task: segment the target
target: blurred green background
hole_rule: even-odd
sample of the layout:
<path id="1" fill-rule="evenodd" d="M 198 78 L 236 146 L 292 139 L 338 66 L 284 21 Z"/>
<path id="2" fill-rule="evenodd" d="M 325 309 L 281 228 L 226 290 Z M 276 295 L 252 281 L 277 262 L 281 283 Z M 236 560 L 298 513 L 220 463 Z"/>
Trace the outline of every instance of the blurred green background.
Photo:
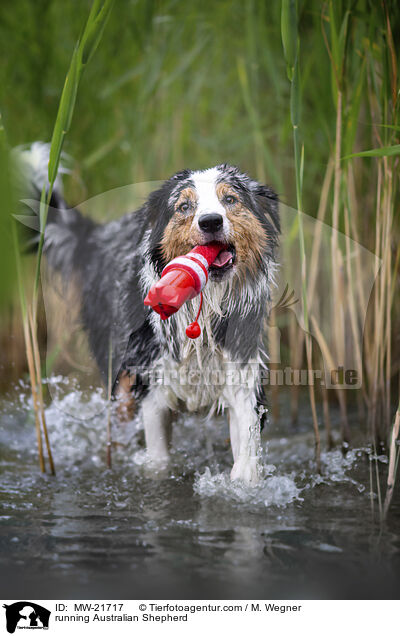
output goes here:
<path id="1" fill-rule="evenodd" d="M 140 0 L 117 0 L 100 45 L 81 82 L 72 125 L 64 148 L 78 161 L 79 173 L 68 187 L 77 200 L 131 182 L 165 178 L 183 167 L 201 168 L 225 161 L 237 164 L 255 176 L 272 184 L 286 201 L 294 203 L 289 91 L 280 33 L 280 2 L 241 1 L 235 0 L 191 2 Z M 91 7 L 90 1 L 19 0 L 13 1 L 2 2 L 0 30 L 1 77 L 1 110 L 10 145 L 50 139 L 61 92 L 73 48 Z M 334 107 L 330 82 L 329 59 L 321 34 L 321 4 L 308 1 L 301 11 L 301 22 L 304 90 L 307 94 L 303 107 L 304 136 L 307 140 L 307 177 L 305 183 L 308 207 L 312 207 L 318 199 L 318 177 L 327 161 L 334 131 Z"/>
<path id="2" fill-rule="evenodd" d="M 280 23 L 281 1 L 239 0 L 199 1 L 157 0 L 117 0 L 98 50 L 86 70 L 80 86 L 72 125 L 64 149 L 75 158 L 78 165 L 66 192 L 77 201 L 127 183 L 165 178 L 184 167 L 202 168 L 222 162 L 234 163 L 275 187 L 283 201 L 295 207 L 292 136 L 289 96 L 290 90 L 282 48 Z M 73 49 L 90 10 L 91 1 L 29 0 L 2 0 L 0 27 L 0 103 L 4 126 L 11 146 L 38 140 L 50 140 L 61 92 Z M 323 11 L 328 12 L 328 3 L 309 0 L 299 4 L 302 86 L 301 133 L 305 143 L 306 168 L 304 182 L 305 211 L 313 215 L 320 196 L 321 179 L 335 142 L 335 110 L 331 59 L 323 36 Z M 364 0 L 354 2 L 337 0 L 334 4 L 339 20 L 352 8 L 351 56 L 346 61 L 346 82 L 351 90 L 358 80 L 362 62 L 366 55 L 379 55 L 384 41 L 385 17 L 380 3 Z M 364 93 L 359 115 L 357 135 L 371 148 L 371 113 Z M 390 6 L 393 34 L 399 34 L 400 8 L 395 1 Z"/>

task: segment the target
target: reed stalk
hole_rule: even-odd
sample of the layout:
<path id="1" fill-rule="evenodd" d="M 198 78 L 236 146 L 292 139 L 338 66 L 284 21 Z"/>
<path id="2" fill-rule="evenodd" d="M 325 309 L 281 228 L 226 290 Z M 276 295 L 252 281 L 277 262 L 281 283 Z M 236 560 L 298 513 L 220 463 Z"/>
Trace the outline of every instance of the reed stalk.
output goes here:
<path id="1" fill-rule="evenodd" d="M 308 304 L 312 312 L 315 288 L 319 269 L 318 265 L 320 256 L 323 226 L 325 219 L 328 202 L 329 193 L 332 181 L 334 162 L 330 159 L 327 166 L 322 186 L 317 216 L 318 224 L 317 224 L 313 241 L 310 261 L 309 276 L 307 291 Z M 323 416 L 325 431 L 327 448 L 330 449 L 334 447 L 329 407 L 328 393 L 325 384 L 321 388 L 323 407 Z M 320 343 L 317 337 L 317 342 Z"/>
<path id="2" fill-rule="evenodd" d="M 279 347 L 280 345 L 280 341 L 279 337 L 280 333 L 277 324 L 277 312 L 275 308 L 272 307 L 269 318 L 269 330 L 268 334 L 269 338 L 269 351 L 270 363 L 269 365 L 270 369 L 278 368 L 278 365 L 280 353 Z M 270 388 L 271 400 L 271 413 L 274 422 L 278 422 L 280 416 L 279 399 L 279 387 L 277 383 L 273 383 Z"/>
<path id="3" fill-rule="evenodd" d="M 64 140 L 71 124 L 79 84 L 83 70 L 92 57 L 99 43 L 114 2 L 114 0 L 94 0 L 82 36 L 76 45 L 67 75 L 61 97 L 52 137 L 48 170 L 48 187 L 44 183 L 41 194 L 39 211 L 40 229 L 39 242 L 36 260 L 32 298 L 29 303 L 26 299 L 21 277 L 19 279 L 20 296 L 24 300 L 21 304 L 23 316 L 24 335 L 35 415 L 39 457 L 40 471 L 45 472 L 41 431 L 43 431 L 49 461 L 50 473 L 55 475 L 55 469 L 46 422 L 38 338 L 38 318 L 37 314 L 39 293 L 41 265 L 44 244 L 45 230 L 50 202 L 55 181 L 57 177 Z M 18 245 L 15 245 L 17 262 L 19 258 Z"/>
<path id="4" fill-rule="evenodd" d="M 343 303 L 342 268 L 343 259 L 338 242 L 339 223 L 340 217 L 342 177 L 342 166 L 341 162 L 342 146 L 344 95 L 344 74 L 349 15 L 348 10 L 344 14 L 339 31 L 337 25 L 337 6 L 330 0 L 328 7 L 328 18 L 330 37 L 330 44 L 324 28 L 324 13 L 322 13 L 322 32 L 331 62 L 332 85 L 336 111 L 335 140 L 333 198 L 332 215 L 331 253 L 332 283 L 332 304 L 335 314 L 332 318 L 333 322 L 333 343 L 335 359 L 340 364 L 344 363 L 345 357 L 345 311 Z M 336 391 L 340 407 L 342 444 L 346 447 L 350 438 L 350 434 L 348 422 L 345 392 L 342 388 L 338 387 Z"/>
<path id="5" fill-rule="evenodd" d="M 30 328 L 29 324 L 27 303 L 22 278 L 20 250 L 16 225 L 15 221 L 12 224 L 12 233 L 14 252 L 16 262 L 17 282 L 21 309 L 23 330 L 25 345 L 25 350 L 28 367 L 34 410 L 35 425 L 38 449 L 38 456 L 40 469 L 43 474 L 46 471 L 43 450 L 42 432 L 40 414 L 41 410 L 39 402 L 33 351 Z"/>
<path id="6" fill-rule="evenodd" d="M 297 369 L 301 367 L 303 355 L 304 341 L 304 332 L 298 326 L 295 314 L 292 312 L 289 319 L 289 334 L 290 362 L 292 369 Z M 299 407 L 300 387 L 298 386 L 293 386 L 290 395 L 290 405 L 291 421 L 292 425 L 296 425 L 298 418 Z"/>
<path id="7" fill-rule="evenodd" d="M 399 439 L 400 429 L 400 399 L 396 413 L 392 430 L 389 454 L 389 462 L 386 493 L 383 511 L 383 518 L 386 519 L 392 499 L 394 490 L 398 465 L 400 453 Z"/>
<path id="8" fill-rule="evenodd" d="M 107 466 L 110 470 L 112 467 L 112 340 L 110 335 L 109 345 L 108 366 L 107 393 L 107 398 L 108 402 L 107 409 L 107 439 L 106 446 L 107 452 L 106 454 Z"/>
<path id="9" fill-rule="evenodd" d="M 300 43 L 298 33 L 297 2 L 293 0 L 282 0 L 281 27 L 282 39 L 287 67 L 288 77 L 291 83 L 291 120 L 293 133 L 297 210 L 301 265 L 302 297 L 302 306 L 305 336 L 307 366 L 311 379 L 312 363 L 312 340 L 309 328 L 309 320 L 307 290 L 307 269 L 303 221 L 302 217 L 303 211 L 302 191 L 303 186 L 304 148 L 301 144 L 299 136 L 300 105 L 301 95 L 300 80 L 299 57 Z M 321 471 L 320 452 L 320 436 L 317 416 L 314 384 L 310 380 L 309 385 L 309 394 L 313 423 L 315 443 L 315 456 L 317 472 Z"/>
<path id="10" fill-rule="evenodd" d="M 33 352 L 32 350 L 33 356 L 34 369 L 33 369 L 37 383 L 37 398 L 38 414 L 42 428 L 46 446 L 51 474 L 55 476 L 55 468 L 51 449 L 45 417 L 45 407 L 43 395 L 43 386 L 41 376 L 41 370 L 40 355 L 37 337 L 37 332 L 32 313 L 32 308 L 28 306 L 28 319 L 30 330 Z"/>

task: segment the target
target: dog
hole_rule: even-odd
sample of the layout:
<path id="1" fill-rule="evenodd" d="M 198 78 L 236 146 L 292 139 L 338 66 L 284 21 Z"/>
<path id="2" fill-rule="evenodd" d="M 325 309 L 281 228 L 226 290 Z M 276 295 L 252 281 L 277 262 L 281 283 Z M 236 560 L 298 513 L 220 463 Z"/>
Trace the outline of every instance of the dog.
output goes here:
<path id="1" fill-rule="evenodd" d="M 264 329 L 269 311 L 280 229 L 278 198 L 272 189 L 255 181 L 236 167 L 224 164 L 203 170 L 183 170 L 165 181 L 137 211 L 126 214 L 118 220 L 100 224 L 66 205 L 57 183 L 52 194 L 45 233 L 44 250 L 50 268 L 60 273 L 64 279 L 77 281 L 81 296 L 81 316 L 90 346 L 105 381 L 109 372 L 109 355 L 112 350 L 113 397 L 118 400 L 122 411 L 132 415 L 134 409 L 139 410 L 143 420 L 148 461 L 154 472 L 168 464 L 172 421 L 176 412 L 187 411 L 209 416 L 227 410 L 233 459 L 231 478 L 254 486 L 261 479 L 260 432 L 265 416 L 265 396 L 259 375 L 265 367 L 267 358 Z M 199 299 L 189 301 L 165 322 L 142 302 L 152 284 L 160 278 L 163 269 L 170 260 L 211 241 L 221 243 L 221 253 L 210 267 L 208 283 L 203 293 L 203 306 L 199 321 L 202 331 L 197 341 L 188 339 L 184 329 L 195 317 Z M 35 143 L 28 153 L 32 181 L 41 192 L 47 169 L 48 147 Z M 149 382 L 149 370 L 158 377 L 156 382 Z"/>

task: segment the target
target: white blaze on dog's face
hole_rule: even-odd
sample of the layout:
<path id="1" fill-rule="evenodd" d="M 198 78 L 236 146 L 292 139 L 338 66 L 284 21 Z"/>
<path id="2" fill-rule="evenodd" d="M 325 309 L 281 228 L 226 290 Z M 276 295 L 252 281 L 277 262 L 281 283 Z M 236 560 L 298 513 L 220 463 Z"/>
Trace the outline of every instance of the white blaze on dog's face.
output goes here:
<path id="1" fill-rule="evenodd" d="M 262 266 L 268 252 L 273 249 L 275 229 L 269 232 L 269 223 L 263 208 L 264 202 L 270 198 L 272 208 L 276 201 L 276 197 L 272 191 L 252 180 L 248 176 L 229 166 L 220 166 L 201 171 L 189 171 L 175 177 L 170 194 L 168 204 L 171 217 L 164 229 L 160 245 L 163 257 L 166 262 L 191 250 L 194 246 L 207 244 L 212 241 L 221 243 L 221 252 L 210 268 L 210 279 L 219 282 L 227 279 L 235 275 L 243 281 L 249 273 L 254 277 Z"/>
<path id="2" fill-rule="evenodd" d="M 194 217 L 193 223 L 198 231 L 202 232 L 199 222 L 201 218 L 208 214 L 214 214 L 222 217 L 222 224 L 219 233 L 221 236 L 221 241 L 229 239 L 231 232 L 231 225 L 227 217 L 226 208 L 218 196 L 217 187 L 220 174 L 217 168 L 212 168 L 207 170 L 194 172 L 192 178 L 194 185 L 197 198 L 197 208 Z"/>

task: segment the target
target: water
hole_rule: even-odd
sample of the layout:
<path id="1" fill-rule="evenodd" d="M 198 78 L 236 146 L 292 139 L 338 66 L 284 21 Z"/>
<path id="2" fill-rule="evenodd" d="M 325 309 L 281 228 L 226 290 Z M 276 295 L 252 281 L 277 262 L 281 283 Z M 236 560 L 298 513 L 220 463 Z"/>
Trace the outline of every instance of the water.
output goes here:
<path id="1" fill-rule="evenodd" d="M 361 445 L 344 457 L 339 450 L 322 453 L 323 476 L 315 474 L 310 420 L 306 415 L 296 430 L 291 429 L 284 414 L 279 428 L 269 425 L 264 434 L 265 478 L 259 487 L 252 489 L 228 480 L 231 463 L 227 427 L 222 419 L 205 424 L 193 418 L 182 418 L 174 428 L 174 451 L 171 471 L 155 480 L 148 477 L 145 469 L 143 439 L 140 422 L 114 428 L 113 471 L 105 467 L 106 417 L 105 405 L 99 391 L 80 393 L 76 388 L 65 389 L 46 411 L 57 471 L 55 478 L 38 473 L 34 427 L 29 416 L 30 401 L 27 389 L 22 383 L 16 392 L 2 401 L 0 414 L 1 518 L 0 533 L 1 597 L 6 598 L 95 598 L 99 599 L 160 598 L 398 598 L 400 575 L 400 505 L 397 497 L 384 529 L 372 518 L 369 488 L 369 455 Z M 377 462 L 383 477 L 387 468 L 384 456 Z M 62 386 L 62 379 L 54 377 L 52 387 Z"/>

